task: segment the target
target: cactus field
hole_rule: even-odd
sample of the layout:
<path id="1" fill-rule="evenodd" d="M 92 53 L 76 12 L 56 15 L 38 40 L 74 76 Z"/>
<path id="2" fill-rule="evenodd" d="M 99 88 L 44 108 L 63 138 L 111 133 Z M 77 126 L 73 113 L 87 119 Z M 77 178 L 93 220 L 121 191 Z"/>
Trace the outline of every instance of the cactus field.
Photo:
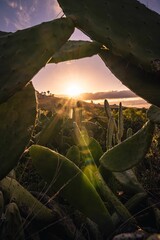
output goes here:
<path id="1" fill-rule="evenodd" d="M 160 239 L 160 103 L 160 15 L 152 11 L 136 0 L 81 0 L 57 0 L 64 13 L 63 17 L 12 33 L 0 32 L 0 156 L 0 239 L 5 240 L 128 240 L 153 240 Z M 79 100 L 58 98 L 54 96 L 50 97 L 49 103 L 44 108 L 42 100 L 32 84 L 33 77 L 47 64 L 56 64 L 60 62 L 98 55 L 106 66 L 124 85 L 151 104 L 149 109 L 128 109 L 120 103 L 116 108 L 111 108 L 106 98 L 103 105 L 83 102 Z M 80 29 L 85 34 L 90 37 L 91 41 L 69 40 L 76 28 Z"/>

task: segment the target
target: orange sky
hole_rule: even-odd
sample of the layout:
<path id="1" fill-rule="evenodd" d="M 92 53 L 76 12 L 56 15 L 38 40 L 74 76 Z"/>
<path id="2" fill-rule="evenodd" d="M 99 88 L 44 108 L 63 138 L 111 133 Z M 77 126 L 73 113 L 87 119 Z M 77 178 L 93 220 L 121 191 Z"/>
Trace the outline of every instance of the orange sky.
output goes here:
<path id="1" fill-rule="evenodd" d="M 49 90 L 55 94 L 65 94 L 68 88 L 72 86 L 72 85 L 76 85 L 80 87 L 81 92 L 94 92 L 103 91 L 120 90 L 127 89 L 120 81 L 116 79 L 113 75 L 106 67 L 103 62 L 98 56 L 94 56 L 94 57 L 77 60 L 73 60 L 73 61 L 55 64 L 49 64 L 44 68 L 34 77 L 33 81 L 35 88 L 39 91 L 45 91 Z"/>

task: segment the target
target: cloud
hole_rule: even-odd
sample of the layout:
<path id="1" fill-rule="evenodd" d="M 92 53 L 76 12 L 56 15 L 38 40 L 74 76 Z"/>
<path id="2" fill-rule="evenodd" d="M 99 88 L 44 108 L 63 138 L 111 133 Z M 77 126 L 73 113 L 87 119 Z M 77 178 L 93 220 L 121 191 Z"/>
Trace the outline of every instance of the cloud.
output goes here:
<path id="1" fill-rule="evenodd" d="M 31 26 L 30 17 L 29 13 L 26 11 L 24 7 L 21 7 L 21 10 L 17 10 L 16 13 L 16 15 L 17 17 L 15 22 L 14 25 L 16 29 L 23 29 L 27 27 Z"/>
<path id="2" fill-rule="evenodd" d="M 18 7 L 18 3 L 14 1 L 10 1 L 8 0 L 7 3 L 8 6 L 14 9 Z"/>
<path id="3" fill-rule="evenodd" d="M 31 5 L 26 5 L 28 4 L 24 1 L 25 2 L 19 1 L 18 5 L 17 3 L 16 12 L 16 19 L 14 23 L 14 25 L 17 30 L 19 29 L 23 29 L 29 27 L 33 26 L 32 25 L 32 14 L 36 11 L 37 7 L 39 1 L 37 0 L 33 0 Z"/>
<path id="4" fill-rule="evenodd" d="M 47 3 L 47 11 L 51 13 L 52 16 L 53 14 L 55 18 L 56 17 L 61 13 L 62 13 L 62 10 L 59 5 L 57 1 L 58 0 L 48 0 Z"/>
<path id="5" fill-rule="evenodd" d="M 6 27 L 8 28 L 8 27 L 10 23 L 10 19 L 5 16 L 4 19 Z"/>

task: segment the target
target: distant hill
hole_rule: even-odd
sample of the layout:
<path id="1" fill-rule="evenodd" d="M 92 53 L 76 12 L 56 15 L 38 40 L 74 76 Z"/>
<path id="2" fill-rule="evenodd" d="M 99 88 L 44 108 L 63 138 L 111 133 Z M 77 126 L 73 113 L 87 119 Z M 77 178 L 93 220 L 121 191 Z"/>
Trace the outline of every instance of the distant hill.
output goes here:
<path id="1" fill-rule="evenodd" d="M 85 100 L 95 100 L 109 98 L 107 99 L 114 98 L 130 98 L 137 97 L 137 95 L 131 91 L 129 90 L 124 90 L 122 91 L 115 91 L 105 92 L 89 93 L 83 93 L 79 95 L 79 98 Z"/>

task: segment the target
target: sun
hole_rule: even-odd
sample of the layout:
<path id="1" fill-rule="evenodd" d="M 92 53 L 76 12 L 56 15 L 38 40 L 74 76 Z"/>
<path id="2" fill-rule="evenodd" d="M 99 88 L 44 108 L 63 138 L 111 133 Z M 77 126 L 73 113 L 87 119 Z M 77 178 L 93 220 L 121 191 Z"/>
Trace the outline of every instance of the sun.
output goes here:
<path id="1" fill-rule="evenodd" d="M 82 93 L 82 89 L 81 88 L 78 84 L 71 84 L 71 86 L 70 84 L 66 90 L 66 94 L 71 97 L 76 97 Z"/>

